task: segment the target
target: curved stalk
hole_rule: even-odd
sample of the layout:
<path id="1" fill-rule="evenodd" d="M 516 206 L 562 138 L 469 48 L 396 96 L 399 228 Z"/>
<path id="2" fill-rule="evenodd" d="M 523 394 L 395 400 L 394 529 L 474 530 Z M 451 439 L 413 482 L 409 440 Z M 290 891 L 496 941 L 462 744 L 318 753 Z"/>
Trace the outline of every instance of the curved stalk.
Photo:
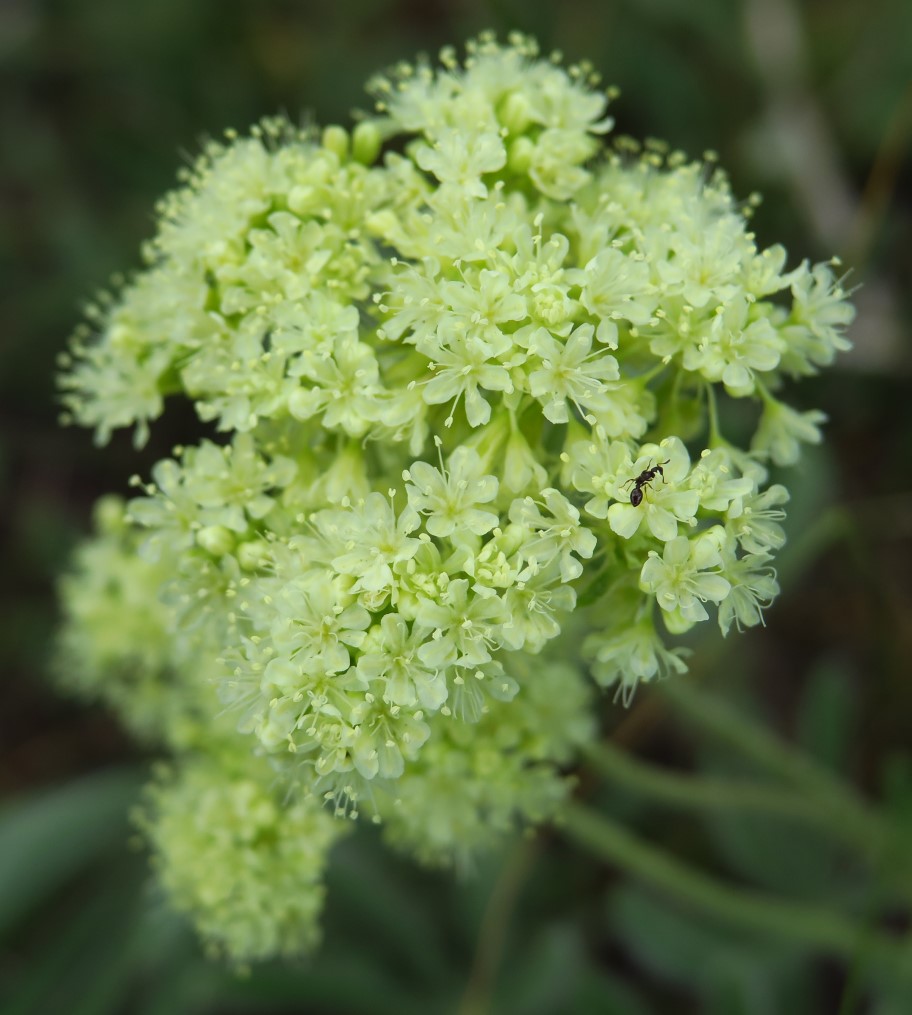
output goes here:
<path id="1" fill-rule="evenodd" d="M 827 812 L 813 807 L 806 799 L 756 781 L 683 775 L 639 760 L 607 741 L 589 748 L 587 755 L 594 767 L 608 779 L 655 800 L 686 809 L 709 810 L 741 810 L 765 812 L 797 821 L 826 822 Z"/>
<path id="2" fill-rule="evenodd" d="M 874 862 L 882 861 L 889 846 L 889 829 L 873 809 L 825 768 L 803 753 L 793 748 L 731 706 L 683 681 L 669 682 L 662 685 L 662 693 L 673 707 L 702 729 L 806 794 L 808 807 L 827 815 L 828 822 L 844 840 L 852 842 Z"/>
<path id="3" fill-rule="evenodd" d="M 677 900 L 747 933 L 761 933 L 816 949 L 850 961 L 863 952 L 868 963 L 880 972 L 912 980 L 912 948 L 905 942 L 857 924 L 840 913 L 819 906 L 794 903 L 770 897 L 760 892 L 729 886 L 667 854 L 614 822 L 575 802 L 569 802 L 562 811 L 562 829 L 567 836 L 603 860 L 617 867 L 641 882 L 664 892 Z"/>

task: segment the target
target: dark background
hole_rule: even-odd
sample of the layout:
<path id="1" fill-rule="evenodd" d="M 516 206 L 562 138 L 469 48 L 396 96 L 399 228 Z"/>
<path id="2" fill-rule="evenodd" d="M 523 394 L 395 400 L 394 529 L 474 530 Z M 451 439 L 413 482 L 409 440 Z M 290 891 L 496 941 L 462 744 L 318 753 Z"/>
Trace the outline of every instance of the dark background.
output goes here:
<path id="1" fill-rule="evenodd" d="M 219 0 L 2 0 L 0 6 L 0 620 L 2 679 L 0 725 L 0 1012 L 116 1013 L 469 1011 L 522 1012 L 908 1012 L 912 1001 L 899 987 L 871 988 L 863 967 L 766 937 L 741 936 L 588 857 L 555 831 L 484 861 L 469 882 L 419 871 L 380 850 L 368 832 L 344 846 L 331 873 L 324 950 L 298 970 L 271 966 L 242 979 L 202 960 L 191 935 L 145 887 L 145 857 L 128 851 L 125 818 L 146 764 L 107 714 L 57 695 L 46 673 L 57 616 L 52 583 L 87 524 L 92 501 L 166 453 L 188 420 L 169 419 L 138 457 L 124 436 L 99 452 L 86 432 L 58 428 L 54 389 L 55 361 L 86 300 L 116 272 L 138 267 L 138 245 L 153 230 L 152 205 L 203 138 L 279 110 L 347 124 L 350 108 L 367 105 L 362 83 L 383 66 L 488 29 L 528 31 L 572 60 L 587 58 L 623 93 L 613 107 L 619 133 L 660 137 L 696 156 L 716 149 L 738 195 L 765 194 L 754 222 L 760 243 L 785 242 L 792 262 L 840 254 L 858 291 L 853 353 L 793 394 L 793 403 L 829 413 L 826 442 L 781 478 L 793 491 L 789 545 L 779 564 L 783 593 L 760 631 L 708 639 L 690 678 L 746 710 L 841 776 L 899 826 L 912 812 L 912 404 L 910 336 L 912 325 L 912 5 L 906 0 L 613 0 L 607 2 L 352 0 L 331 3 Z M 580 791 L 658 846 L 730 881 L 853 909 L 852 892 L 879 894 L 877 870 L 859 874 L 845 859 L 775 823 L 758 838 L 730 819 L 703 821 L 626 795 L 583 769 Z M 636 755 L 679 769 L 727 773 L 736 762 L 682 722 L 659 692 L 646 688 L 628 711 L 604 699 L 605 728 Z M 886 898 L 890 929 L 904 931 L 909 912 Z"/>

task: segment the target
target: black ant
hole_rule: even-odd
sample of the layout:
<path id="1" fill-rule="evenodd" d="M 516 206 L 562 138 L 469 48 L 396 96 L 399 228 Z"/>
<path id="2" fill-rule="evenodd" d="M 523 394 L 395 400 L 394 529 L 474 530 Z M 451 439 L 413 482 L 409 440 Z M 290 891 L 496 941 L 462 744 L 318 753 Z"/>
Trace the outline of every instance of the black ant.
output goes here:
<path id="1" fill-rule="evenodd" d="M 630 502 L 632 506 L 637 507 L 643 500 L 643 490 L 655 479 L 657 475 L 661 475 L 664 483 L 665 481 L 663 466 L 669 464 L 670 460 L 666 460 L 641 472 L 635 479 L 630 479 L 623 485 L 622 489 L 627 486 L 633 484 L 633 488 L 630 494 Z"/>

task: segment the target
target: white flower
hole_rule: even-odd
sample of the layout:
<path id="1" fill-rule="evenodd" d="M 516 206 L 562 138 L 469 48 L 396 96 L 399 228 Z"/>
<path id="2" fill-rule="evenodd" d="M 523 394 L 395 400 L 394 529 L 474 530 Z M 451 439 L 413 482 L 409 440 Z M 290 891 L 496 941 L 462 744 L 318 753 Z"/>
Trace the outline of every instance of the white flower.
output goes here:
<path id="1" fill-rule="evenodd" d="M 771 604 L 779 591 L 774 570 L 769 566 L 772 556 L 767 553 L 748 554 L 740 559 L 729 552 L 724 555 L 722 573 L 731 585 L 730 592 L 719 606 L 718 622 L 723 635 L 727 635 L 733 621 L 739 630 L 764 622 L 762 611 Z"/>
<path id="2" fill-rule="evenodd" d="M 666 542 L 662 558 L 653 550 L 641 569 L 640 584 L 643 590 L 654 595 L 662 610 L 668 612 L 678 611 L 685 620 L 691 623 L 707 619 L 708 615 L 703 605 L 707 601 L 720 602 L 729 594 L 731 585 L 718 571 L 721 559 L 717 541 L 704 535 L 692 541 L 683 535 Z"/>
<path id="3" fill-rule="evenodd" d="M 630 539 L 644 521 L 651 532 L 658 539 L 666 542 L 677 537 L 678 521 L 689 522 L 693 520 L 699 505 L 699 491 L 687 488 L 684 482 L 690 470 L 690 460 L 686 449 L 679 438 L 670 438 L 658 445 L 650 444 L 643 445 L 629 475 L 616 484 L 613 493 L 618 500 L 608 508 L 607 515 L 611 530 L 623 538 Z M 631 500 L 631 495 L 636 486 L 638 478 L 654 468 L 662 469 L 652 479 L 641 486 L 642 499 L 636 506 Z"/>
<path id="4" fill-rule="evenodd" d="M 430 668 L 421 661 L 418 651 L 425 639 L 421 634 L 413 630 L 399 614 L 391 613 L 381 619 L 379 633 L 365 649 L 358 662 L 358 669 L 367 681 L 383 680 L 383 698 L 394 705 L 411 706 L 418 702 L 424 708 L 435 711 L 445 703 L 448 694 L 444 670 Z"/>
<path id="5" fill-rule="evenodd" d="M 542 403 L 545 417 L 555 423 L 568 422 L 567 400 L 576 406 L 581 416 L 585 416 L 588 409 L 598 412 L 610 402 L 605 381 L 616 381 L 619 376 L 617 359 L 600 351 L 591 352 L 593 329 L 591 325 L 581 325 L 574 330 L 564 342 L 558 342 L 545 328 L 537 329 L 528 340 L 529 351 L 541 359 L 541 366 L 529 375 L 530 393 Z"/>
<path id="6" fill-rule="evenodd" d="M 480 179 L 484 174 L 496 172 L 504 166 L 507 157 L 503 142 L 497 133 L 469 131 L 450 127 L 436 132 L 432 146 L 420 145 L 415 152 L 415 161 L 423 170 L 433 173 L 441 183 L 457 185 L 466 193 L 479 197 L 486 197 L 487 189 Z"/>
<path id="7" fill-rule="evenodd" d="M 493 341 L 474 336 L 460 337 L 456 334 L 448 335 L 448 343 L 433 352 L 432 367 L 434 375 L 423 387 L 423 397 L 428 404 L 439 404 L 453 400 L 453 406 L 447 419 L 447 425 L 452 424 L 455 407 L 460 398 L 464 398 L 466 417 L 470 426 L 477 427 L 487 423 L 491 416 L 491 406 L 480 393 L 479 388 L 495 391 L 512 392 L 513 384 L 508 368 L 496 358 L 512 349 L 512 342 L 507 336 L 499 334 Z"/>
<path id="8" fill-rule="evenodd" d="M 817 410 L 798 412 L 782 402 L 770 396 L 765 399 L 760 424 L 751 443 L 751 450 L 761 457 L 767 457 L 780 466 L 795 464 L 799 460 L 801 443 L 819 444 L 822 439 L 820 428 L 827 418 L 825 414 Z"/>
<path id="9" fill-rule="evenodd" d="M 439 469 L 424 462 L 415 462 L 404 475 L 410 505 L 414 510 L 426 515 L 426 529 L 432 536 L 447 537 L 465 530 L 476 535 L 483 535 L 491 531 L 498 523 L 499 517 L 496 512 L 479 506 L 491 503 L 497 497 L 498 481 L 494 476 L 484 474 L 482 463 L 478 453 L 468 447 L 459 447 L 449 458 L 445 467 L 442 461 Z"/>

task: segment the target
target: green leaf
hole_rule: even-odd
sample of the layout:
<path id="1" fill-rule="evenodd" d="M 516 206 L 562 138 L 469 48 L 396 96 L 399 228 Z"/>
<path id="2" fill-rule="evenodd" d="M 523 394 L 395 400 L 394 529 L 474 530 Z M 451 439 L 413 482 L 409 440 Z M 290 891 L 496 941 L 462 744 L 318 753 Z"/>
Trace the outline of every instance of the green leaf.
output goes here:
<path id="1" fill-rule="evenodd" d="M 97 773 L 74 782 L 7 804 L 0 814 L 0 933 L 7 931 L 34 907 L 48 897 L 99 854 L 125 842 L 127 834 L 127 811 L 139 788 L 141 776 L 134 770 L 115 769 Z"/>
<path id="2" fill-rule="evenodd" d="M 381 957 L 368 951 L 346 949 L 342 955 L 319 954 L 306 969 L 283 968 L 278 965 L 224 982 L 223 1005 L 257 1015 L 270 1010 L 303 1011 L 317 1011 L 326 1015 L 432 1015 L 452 1008 L 445 1008 L 440 994 L 430 990 L 422 996 L 416 987 L 387 968 Z"/>
<path id="3" fill-rule="evenodd" d="M 821 828 L 764 814 L 707 812 L 702 818 L 718 854 L 730 869 L 753 883 L 795 899 L 842 900 L 848 904 L 864 902 L 870 888 L 861 863 L 847 847 L 833 840 L 832 834 Z M 706 771 L 720 774 L 738 766 L 730 759 L 723 761 L 717 755 L 717 763 L 706 766 Z"/>
<path id="4" fill-rule="evenodd" d="M 584 950 L 580 936 L 571 926 L 558 924 L 545 927 L 529 942 L 525 942 L 518 960 L 508 966 L 500 978 L 499 1003 L 494 1006 L 495 1010 L 518 1015 L 548 1015 L 552 1012 L 569 1010 L 574 986 L 582 970 Z"/>
<path id="5" fill-rule="evenodd" d="M 720 812 L 706 812 L 703 821 L 719 856 L 732 871 L 755 884 L 796 899 L 842 900 L 850 906 L 863 905 L 869 901 L 870 884 L 864 872 L 864 865 L 848 846 L 836 840 L 825 826 L 793 821 L 770 814 Z M 761 778 L 766 774 L 754 759 L 741 756 L 733 747 L 704 740 L 699 746 L 697 757 L 699 770 L 708 775 L 730 778 L 740 777 Z M 739 703 L 737 715 L 752 716 L 759 732 L 763 730 L 758 718 L 762 705 L 751 697 Z M 783 743 L 784 748 L 800 760 L 808 756 Z M 810 732 L 810 720 L 806 719 L 807 736 L 824 738 L 822 731 Z M 819 708 L 811 701 L 806 708 L 809 712 Z M 843 741 L 843 734 L 834 734 L 834 741 Z M 770 786 L 782 786 L 776 779 Z M 816 691 L 822 697 L 827 693 Z"/>
<path id="6" fill-rule="evenodd" d="M 856 697 L 845 666 L 837 659 L 823 661 L 812 671 L 804 691 L 797 714 L 797 740 L 810 754 L 829 767 L 844 773 L 848 766 L 848 756 L 855 725 Z"/>
<path id="7" fill-rule="evenodd" d="M 570 1011 L 584 1015 L 596 1012 L 606 1015 L 649 1015 L 656 1010 L 648 1001 L 621 978 L 602 970 L 586 969 L 580 976 L 575 987 Z"/>
<path id="8" fill-rule="evenodd" d="M 603 1015 L 648 1015 L 650 1009 L 631 987 L 622 980 L 593 966 L 587 945 L 578 926 L 564 922 L 541 926 L 540 922 L 532 926 L 540 928 L 530 939 L 519 942 L 505 965 L 497 994 L 498 999 L 492 1010 L 505 1015 L 550 1015 L 555 1012 L 587 1014 L 596 1011 Z"/>
<path id="9" fill-rule="evenodd" d="M 638 888 L 625 886 L 615 891 L 610 898 L 608 910 L 612 926 L 626 947 L 647 970 L 672 984 L 697 990 L 705 1001 L 700 1010 L 710 1015 L 777 1015 L 784 1011 L 813 1011 L 801 971 L 804 961 L 800 950 L 719 928 L 704 920 L 696 921 Z M 794 1004 L 796 993 L 804 997 L 805 1007 Z"/>
<path id="10" fill-rule="evenodd" d="M 66 1012 L 70 1015 L 113 1015 L 122 1011 L 129 984 L 136 972 L 141 953 L 137 946 L 137 904 L 140 893 L 135 860 L 128 857 L 114 867 L 107 867 L 103 874 L 80 886 L 77 896 L 55 910 L 53 920 L 41 925 L 34 940 L 17 940 L 16 975 L 8 985 L 2 1008 L 4 1015 L 30 1015 L 34 1012 Z"/>
<path id="11" fill-rule="evenodd" d="M 453 971 L 442 940 L 436 912 L 429 907 L 427 897 L 415 889 L 415 881 L 424 876 L 413 868 L 404 875 L 395 855 L 382 848 L 376 837 L 364 829 L 358 829 L 355 834 L 339 844 L 333 852 L 327 875 L 328 901 L 325 938 L 330 941 L 332 934 L 357 928 L 357 938 L 374 954 L 381 953 L 387 955 L 387 962 L 434 983 Z"/>

